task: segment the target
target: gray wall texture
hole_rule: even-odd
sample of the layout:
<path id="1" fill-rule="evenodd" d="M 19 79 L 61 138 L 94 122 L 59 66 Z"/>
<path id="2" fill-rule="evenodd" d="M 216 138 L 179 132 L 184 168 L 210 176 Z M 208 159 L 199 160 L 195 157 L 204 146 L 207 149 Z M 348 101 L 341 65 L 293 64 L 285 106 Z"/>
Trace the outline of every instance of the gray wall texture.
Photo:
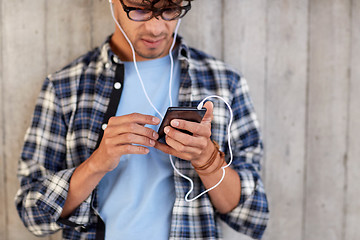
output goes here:
<path id="1" fill-rule="evenodd" d="M 360 160 L 360 27 L 360 0 L 195 0 L 193 8 L 183 22 L 181 33 L 191 45 L 206 51 L 226 61 L 241 71 L 248 80 L 261 125 L 265 144 L 265 154 L 262 173 L 270 202 L 271 220 L 264 238 L 270 240 L 359 240 L 358 224 L 360 220 Z M 40 87 L 46 75 L 57 70 L 81 54 L 100 44 L 114 29 L 107 0 L 0 0 L 0 192 L 0 239 L 8 240 L 25 239 L 36 239 L 23 226 L 16 212 L 13 201 L 18 185 L 16 171 L 24 134 L 29 123 Z M 225 226 L 225 239 L 246 239 Z M 42 239 L 61 239 L 59 234 Z"/>

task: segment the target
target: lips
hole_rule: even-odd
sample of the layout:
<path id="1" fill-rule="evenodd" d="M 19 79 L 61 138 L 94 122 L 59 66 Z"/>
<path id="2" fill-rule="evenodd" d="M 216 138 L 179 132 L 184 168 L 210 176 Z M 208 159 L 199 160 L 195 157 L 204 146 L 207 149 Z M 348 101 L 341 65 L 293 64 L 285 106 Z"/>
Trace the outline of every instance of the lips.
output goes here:
<path id="1" fill-rule="evenodd" d="M 162 38 L 160 39 L 142 39 L 142 41 L 146 47 L 151 48 L 156 48 L 160 46 L 164 39 Z"/>

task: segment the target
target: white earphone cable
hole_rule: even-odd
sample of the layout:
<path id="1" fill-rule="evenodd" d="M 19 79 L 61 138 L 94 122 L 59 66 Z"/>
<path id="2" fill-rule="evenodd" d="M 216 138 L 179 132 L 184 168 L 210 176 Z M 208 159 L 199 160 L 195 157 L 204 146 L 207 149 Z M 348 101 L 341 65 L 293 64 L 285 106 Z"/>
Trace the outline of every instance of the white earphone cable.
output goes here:
<path id="1" fill-rule="evenodd" d="M 163 120 L 163 116 L 164 117 L 160 112 L 154 105 L 148 95 L 146 90 L 141 76 L 136 62 L 136 57 L 134 48 L 130 40 L 127 36 L 126 34 L 117 20 L 114 14 L 114 11 L 111 0 L 109 0 L 110 4 L 111 12 L 113 19 L 115 22 L 117 26 L 122 33 L 129 45 L 130 45 L 132 52 L 134 66 L 139 80 L 141 84 L 143 92 L 144 92 L 145 96 L 149 103 L 152 107 Z M 174 63 L 172 53 L 172 51 L 174 47 L 175 46 L 177 33 L 181 22 L 180 18 L 175 29 L 174 34 L 173 41 L 169 50 L 169 54 L 171 63 L 170 72 L 169 93 L 169 98 L 170 106 L 172 106 L 172 99 L 171 94 L 172 86 L 171 88 L 173 76 L 173 68 Z"/>
<path id="2" fill-rule="evenodd" d="M 231 125 L 232 123 L 233 113 L 229 104 L 220 96 L 213 95 L 205 98 L 201 101 L 197 107 L 198 109 L 202 108 L 205 101 L 210 98 L 218 98 L 224 101 L 230 112 L 230 119 L 227 132 L 228 138 L 228 144 L 230 155 L 230 159 L 229 163 L 225 166 L 221 167 L 223 172 L 222 176 L 218 183 L 212 187 L 204 191 L 195 197 L 191 199 L 188 198 L 194 188 L 194 184 L 191 178 L 183 174 L 176 168 L 171 155 L 169 155 L 170 161 L 173 168 L 180 176 L 189 181 L 191 186 L 190 189 L 185 196 L 185 201 L 189 202 L 193 201 L 197 199 L 206 193 L 210 191 L 219 186 L 225 177 L 225 168 L 229 167 L 232 162 L 233 158 L 233 154 L 232 152 L 230 140 L 231 140 L 230 133 Z M 136 62 L 136 57 L 134 48 L 131 42 L 117 20 L 114 14 L 114 11 L 111 0 L 109 0 L 111 12 L 113 18 L 117 26 L 122 33 L 125 38 L 130 46 L 132 51 L 133 61 L 136 72 L 142 87 L 142 89 L 148 101 L 151 106 L 163 120 L 163 116 L 154 105 L 148 95 L 146 90 Z M 171 93 L 172 89 L 173 71 L 174 66 L 174 62 L 172 54 L 172 51 L 174 47 L 176 42 L 176 38 L 181 21 L 179 18 L 176 28 L 175 28 L 173 41 L 169 51 L 169 53 L 171 64 L 170 74 L 169 91 L 169 96 L 170 106 L 173 105 Z"/>
<path id="3" fill-rule="evenodd" d="M 173 49 L 175 45 L 176 41 L 177 34 L 181 23 L 181 19 L 179 19 L 174 32 L 174 36 L 172 44 L 170 48 L 169 53 L 171 64 L 170 75 L 169 88 L 169 92 L 170 106 L 173 106 L 172 95 L 171 97 L 172 89 L 173 76 L 174 62 L 172 52 Z"/>
<path id="4" fill-rule="evenodd" d="M 216 95 L 212 95 L 205 98 L 198 104 L 197 109 L 201 109 L 203 106 L 205 101 L 209 99 L 210 98 L 217 98 L 221 100 L 225 103 L 229 110 L 230 114 L 230 119 L 228 125 L 227 132 L 228 142 L 228 146 L 230 155 L 230 159 L 228 164 L 225 166 L 221 167 L 222 171 L 223 171 L 221 179 L 215 185 L 199 194 L 193 198 L 191 199 L 188 198 L 192 191 L 193 191 L 194 185 L 192 180 L 188 177 L 178 171 L 174 165 L 173 160 L 171 155 L 169 155 L 170 157 L 171 163 L 176 172 L 181 176 L 186 179 L 190 182 L 190 189 L 185 196 L 185 201 L 187 202 L 191 202 L 197 199 L 206 193 L 210 191 L 219 186 L 224 179 L 225 177 L 225 169 L 230 166 L 233 160 L 233 155 L 231 145 L 231 138 L 230 134 L 233 116 L 233 113 L 231 108 L 229 104 L 221 97 Z"/>

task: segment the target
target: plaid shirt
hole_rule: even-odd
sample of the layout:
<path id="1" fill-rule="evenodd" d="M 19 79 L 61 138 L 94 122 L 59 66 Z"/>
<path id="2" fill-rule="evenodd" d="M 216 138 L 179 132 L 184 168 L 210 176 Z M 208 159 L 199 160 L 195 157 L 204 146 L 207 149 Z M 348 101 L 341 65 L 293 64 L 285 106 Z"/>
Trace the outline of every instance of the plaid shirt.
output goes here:
<path id="1" fill-rule="evenodd" d="M 69 186 L 70 179 L 75 168 L 91 156 L 96 148 L 98 140 L 102 137 L 102 127 L 106 120 L 105 116 L 108 110 L 111 97 L 121 85 L 115 83 L 115 70 L 123 64 L 111 50 L 108 38 L 103 45 L 81 57 L 60 71 L 47 77 L 45 81 L 37 101 L 31 125 L 27 131 L 24 145 L 18 167 L 18 174 L 21 186 L 16 196 L 15 202 L 20 216 L 26 227 L 37 236 L 48 235 L 62 228 L 64 239 L 100 239 L 104 236 L 98 232 L 104 232 L 102 220 L 98 216 L 96 190 L 66 219 L 60 219 Z M 246 80 L 223 63 L 199 51 L 190 48 L 181 40 L 179 51 L 179 59 L 181 63 L 181 83 L 179 93 L 179 106 L 196 106 L 204 97 L 215 94 L 221 96 L 231 105 L 234 115 L 231 131 L 231 141 L 234 158 L 231 167 L 237 171 L 241 180 L 241 198 L 238 206 L 228 214 L 219 214 L 213 207 L 207 194 L 189 204 L 183 198 L 191 186 L 189 182 L 174 172 L 176 198 L 172 216 L 170 239 L 222 239 L 218 218 L 223 220 L 234 229 L 255 238 L 261 238 L 265 229 L 269 217 L 267 200 L 259 173 L 262 154 L 262 144 L 259 134 L 259 127 L 249 95 Z M 214 99 L 214 118 L 212 124 L 212 138 L 217 141 L 229 160 L 226 131 L 229 118 L 229 113 L 225 104 Z M 190 162 L 176 158 L 175 165 L 180 171 L 194 180 L 194 191 L 190 197 L 205 191 L 201 181 Z"/>

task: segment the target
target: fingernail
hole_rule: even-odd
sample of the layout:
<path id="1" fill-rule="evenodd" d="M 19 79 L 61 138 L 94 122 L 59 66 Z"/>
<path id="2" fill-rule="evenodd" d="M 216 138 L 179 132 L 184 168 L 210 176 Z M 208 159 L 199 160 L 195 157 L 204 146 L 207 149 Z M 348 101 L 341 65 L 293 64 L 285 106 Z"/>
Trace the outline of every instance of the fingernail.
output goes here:
<path id="1" fill-rule="evenodd" d="M 151 139 L 150 140 L 150 145 L 153 145 L 151 146 L 155 145 L 155 141 Z"/>
<path id="2" fill-rule="evenodd" d="M 166 134 L 170 131 L 169 128 L 170 127 L 165 127 L 164 130 L 165 134 Z"/>
<path id="3" fill-rule="evenodd" d="M 179 126 L 179 121 L 175 120 L 174 119 L 171 123 L 171 125 L 175 127 Z"/>
<path id="4" fill-rule="evenodd" d="M 160 121 L 158 118 L 154 117 L 153 117 L 152 121 L 155 123 L 159 123 Z"/>
<path id="5" fill-rule="evenodd" d="M 154 139 L 158 139 L 158 134 L 155 132 L 153 132 L 153 137 Z"/>

